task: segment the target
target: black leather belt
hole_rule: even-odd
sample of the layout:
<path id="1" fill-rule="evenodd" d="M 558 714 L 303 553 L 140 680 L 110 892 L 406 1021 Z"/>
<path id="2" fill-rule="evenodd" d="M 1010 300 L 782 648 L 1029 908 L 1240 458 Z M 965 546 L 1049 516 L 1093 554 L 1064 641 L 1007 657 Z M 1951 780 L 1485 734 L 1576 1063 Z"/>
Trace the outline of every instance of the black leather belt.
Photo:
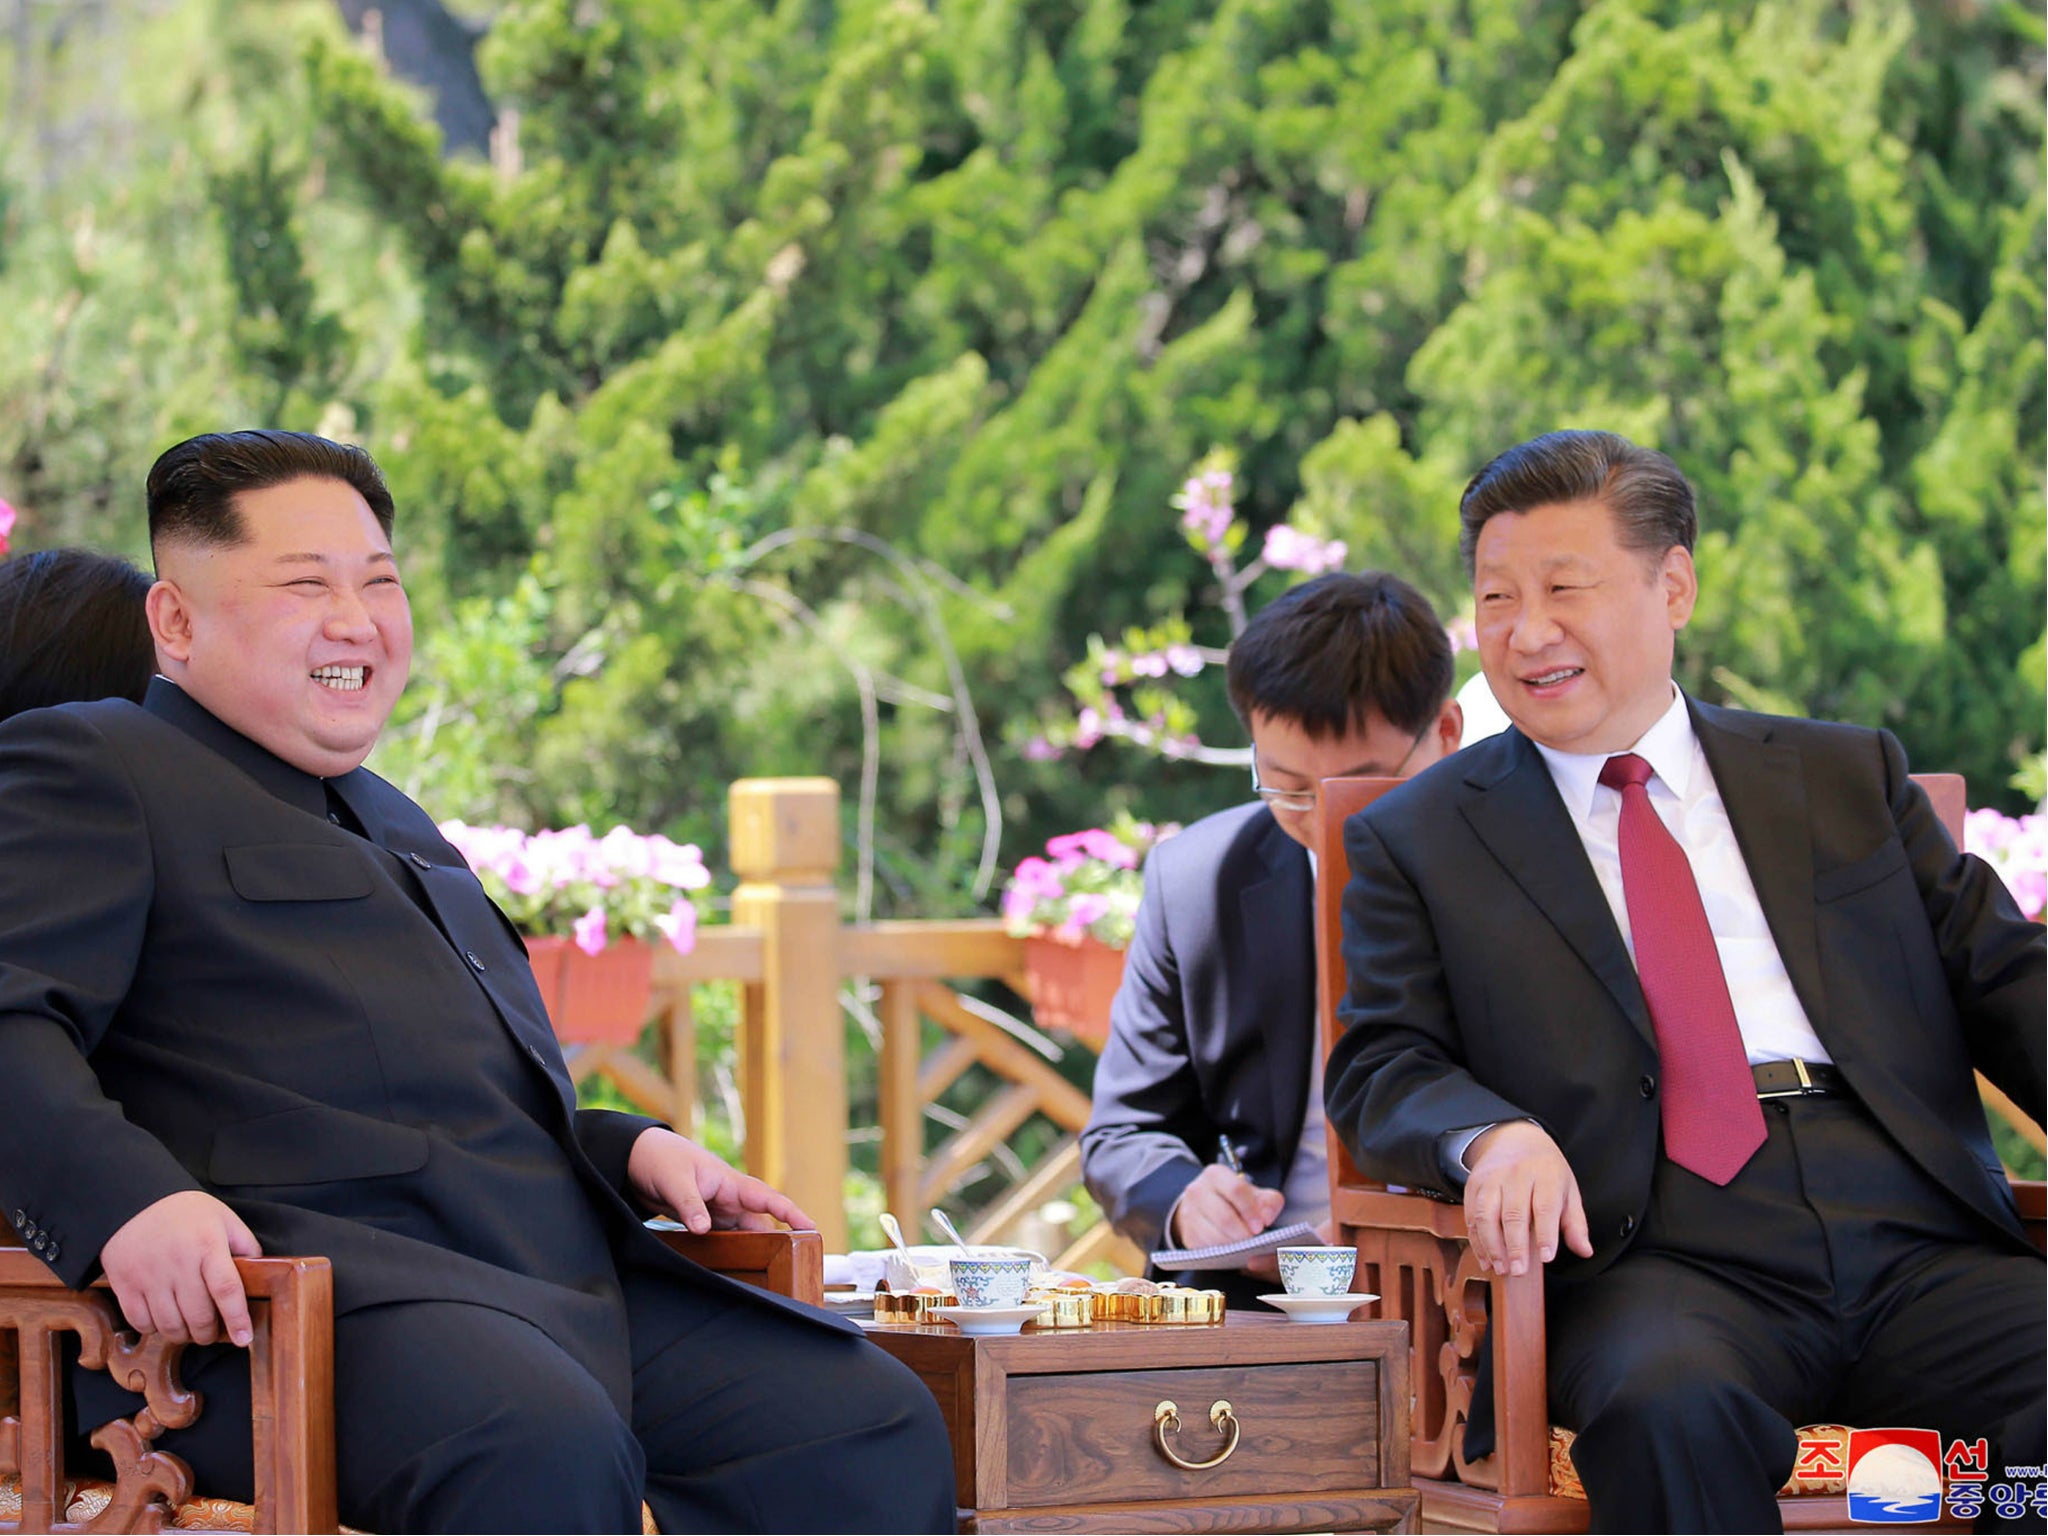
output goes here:
<path id="1" fill-rule="evenodd" d="M 1790 1059 L 1769 1061 L 1753 1065 L 1752 1071 L 1759 1099 L 1771 1099 L 1794 1096 L 1843 1095 L 1850 1091 L 1840 1071 L 1832 1065 Z"/>

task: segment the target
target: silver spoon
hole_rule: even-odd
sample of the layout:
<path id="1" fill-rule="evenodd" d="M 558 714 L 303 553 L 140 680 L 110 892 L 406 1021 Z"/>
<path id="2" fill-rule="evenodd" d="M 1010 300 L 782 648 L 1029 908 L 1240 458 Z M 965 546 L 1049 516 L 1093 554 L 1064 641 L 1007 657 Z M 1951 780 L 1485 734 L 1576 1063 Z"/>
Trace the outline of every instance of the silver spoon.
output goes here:
<path id="1" fill-rule="evenodd" d="M 959 1232 L 952 1221 L 941 1208 L 933 1207 L 929 1213 L 933 1222 L 965 1255 L 969 1250 L 969 1246 Z"/>
<path id="2" fill-rule="evenodd" d="M 885 1211 L 880 1214 L 879 1223 L 885 1235 L 897 1250 L 908 1254 L 909 1248 L 897 1218 L 891 1213 Z"/>

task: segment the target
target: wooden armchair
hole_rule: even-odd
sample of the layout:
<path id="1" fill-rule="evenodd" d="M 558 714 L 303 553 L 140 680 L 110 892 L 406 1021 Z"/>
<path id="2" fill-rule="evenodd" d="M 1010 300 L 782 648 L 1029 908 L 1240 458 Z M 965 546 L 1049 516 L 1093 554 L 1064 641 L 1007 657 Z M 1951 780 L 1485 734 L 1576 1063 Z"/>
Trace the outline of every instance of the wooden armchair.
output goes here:
<path id="1" fill-rule="evenodd" d="M 327 1259 L 283 1257 L 236 1261 L 251 1302 L 255 1497 L 253 1506 L 195 1496 L 190 1472 L 177 1456 L 151 1448 L 161 1430 L 193 1424 L 204 1405 L 178 1383 L 177 1362 L 183 1346 L 128 1331 L 103 1283 L 79 1292 L 63 1286 L 38 1259 L 18 1246 L 0 1247 L 0 1532 L 201 1530 L 337 1532 L 332 1409 L 332 1276 Z M 822 1303 L 822 1238 L 817 1232 L 716 1232 L 657 1231 L 674 1250 L 732 1278 L 816 1304 Z M 147 1399 L 142 1413 L 97 1428 L 90 1438 L 115 1464 L 115 1482 L 68 1479 L 64 1465 L 63 1397 L 65 1378 L 55 1335 L 77 1334 L 83 1364 L 114 1373 Z"/>
<path id="2" fill-rule="evenodd" d="M 1575 1532 L 1587 1529 L 1588 1508 L 1568 1454 L 1570 1436 L 1548 1424 L 1543 1280 L 1540 1270 L 1517 1278 L 1481 1274 L 1469 1249 L 1462 1207 L 1424 1196 L 1395 1192 L 1364 1178 L 1332 1130 L 1330 1150 L 1333 1215 L 1342 1241 L 1359 1247 L 1358 1289 L 1379 1294 L 1374 1314 L 1409 1321 L 1411 1331 L 1412 1467 L 1424 1529 L 1511 1532 Z M 1341 949 L 1341 896 L 1349 874 L 1342 823 L 1399 781 L 1364 777 L 1322 780 L 1317 828 L 1316 935 L 1320 1025 L 1326 1053 L 1340 1032 L 1335 1010 L 1346 985 Z M 1786 1530 L 1840 1529 L 1847 1524 L 1846 1481 L 1819 1468 L 1796 1475 L 1779 1500 Z M 1464 1454 L 1464 1431 L 1476 1386 L 1480 1345 L 1489 1335 L 1496 1439 L 1493 1453 L 1474 1461 Z M 1954 839 L 1961 843 L 1966 788 L 1960 775 L 1916 775 Z M 2038 1244 L 2043 1240 L 2044 1185 L 2039 1181 L 2014 1181 L 2021 1216 Z M 1846 1467 L 1846 1431 L 1839 1426 L 1815 1426 L 1840 1435 L 1839 1467 Z"/>

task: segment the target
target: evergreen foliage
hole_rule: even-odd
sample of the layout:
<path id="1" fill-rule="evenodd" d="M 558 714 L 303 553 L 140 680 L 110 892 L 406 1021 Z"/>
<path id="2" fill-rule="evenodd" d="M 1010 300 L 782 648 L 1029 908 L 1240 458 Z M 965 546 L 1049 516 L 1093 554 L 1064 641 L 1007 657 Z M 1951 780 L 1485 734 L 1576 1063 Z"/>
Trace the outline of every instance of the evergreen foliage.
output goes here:
<path id="1" fill-rule="evenodd" d="M 517 156 L 445 159 L 425 113 L 312 0 L 128 0 L 154 19 L 131 59 L 186 59 L 137 93 L 121 156 L 56 176 L 13 116 L 0 266 L 0 492 L 25 510 L 17 541 L 139 543 L 139 482 L 153 452 L 181 433 L 244 420 L 359 433 L 391 475 L 423 639 L 415 686 L 380 764 L 444 814 L 536 825 L 618 821 L 722 846 L 722 785 L 739 774 L 825 772 L 875 789 L 878 907 L 933 915 L 974 905 L 992 871 L 987 798 L 1002 797 L 1002 862 L 1119 810 L 1183 821 L 1243 796 L 1235 776 L 1108 752 L 1048 765 L 1019 751 L 1088 639 L 1184 613 L 1204 645 L 1226 637 L 1168 501 L 1194 463 L 1227 448 L 1254 531 L 1286 518 L 1413 578 L 1451 615 L 1468 602 L 1455 551 L 1456 492 L 1485 457 L 1539 430 L 1604 425 L 1673 453 L 1702 491 L 1702 608 L 1680 651 L 1685 683 L 1705 697 L 1893 726 L 1921 767 L 1964 770 L 1980 803 L 2019 804 L 2006 782 L 2044 744 L 2042 68 L 2039 16 L 1990 3 L 1646 0 L 478 0 L 483 82 L 516 134 Z M 1220 687 L 1201 677 L 1203 721 L 1223 739 Z"/>

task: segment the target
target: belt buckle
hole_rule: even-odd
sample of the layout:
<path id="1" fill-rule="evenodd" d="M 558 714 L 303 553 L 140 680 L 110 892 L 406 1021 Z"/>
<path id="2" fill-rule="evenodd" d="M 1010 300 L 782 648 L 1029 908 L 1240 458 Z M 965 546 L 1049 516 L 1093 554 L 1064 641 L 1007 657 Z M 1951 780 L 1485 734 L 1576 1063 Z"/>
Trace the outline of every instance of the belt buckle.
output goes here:
<path id="1" fill-rule="evenodd" d="M 1785 1097 L 1806 1096 L 1822 1092 L 1813 1082 L 1806 1062 L 1799 1058 L 1790 1058 L 1789 1062 L 1799 1082 L 1796 1087 L 1765 1091 L 1758 1094 L 1759 1100 L 1771 1100 Z"/>

